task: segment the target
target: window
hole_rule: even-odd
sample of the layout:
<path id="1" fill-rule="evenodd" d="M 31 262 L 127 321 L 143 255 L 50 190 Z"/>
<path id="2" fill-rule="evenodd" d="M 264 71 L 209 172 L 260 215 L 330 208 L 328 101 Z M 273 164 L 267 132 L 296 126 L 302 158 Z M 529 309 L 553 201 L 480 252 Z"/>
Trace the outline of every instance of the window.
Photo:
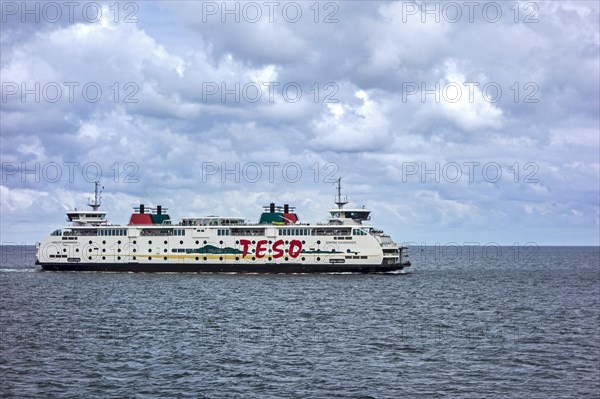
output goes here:
<path id="1" fill-rule="evenodd" d="M 312 235 L 329 235 L 333 236 L 344 235 L 348 235 L 352 232 L 350 228 L 316 228 L 312 230 Z"/>
<path id="2" fill-rule="evenodd" d="M 99 229 L 97 235 L 102 236 L 123 236 L 127 235 L 127 230 L 125 229 Z M 81 230 L 76 234 L 79 235 L 93 235 L 94 231 L 90 230 Z"/>
<path id="3" fill-rule="evenodd" d="M 343 213 L 346 218 L 351 218 L 357 220 L 370 220 L 370 216 L 369 215 L 370 211 L 348 211 Z"/>
<path id="4" fill-rule="evenodd" d="M 258 228 L 244 229 L 236 228 L 234 229 L 227 229 L 230 231 L 231 235 L 240 236 L 261 236 L 265 235 L 265 229 L 263 228 Z M 280 233 L 281 235 L 281 231 L 280 229 Z"/>
<path id="5" fill-rule="evenodd" d="M 279 229 L 279 235 L 284 236 L 293 236 L 306 235 L 310 235 L 310 231 L 309 229 L 291 228 L 286 228 L 282 229 Z"/>

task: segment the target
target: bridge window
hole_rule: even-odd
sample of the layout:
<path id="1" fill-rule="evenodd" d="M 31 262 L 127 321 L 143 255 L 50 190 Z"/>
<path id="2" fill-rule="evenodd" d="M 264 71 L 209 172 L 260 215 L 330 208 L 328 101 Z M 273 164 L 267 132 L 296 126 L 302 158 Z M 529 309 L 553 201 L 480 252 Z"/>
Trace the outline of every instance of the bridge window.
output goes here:
<path id="1" fill-rule="evenodd" d="M 369 220 L 369 215 L 370 211 L 349 211 L 344 213 L 346 218 L 350 218 L 358 220 Z"/>

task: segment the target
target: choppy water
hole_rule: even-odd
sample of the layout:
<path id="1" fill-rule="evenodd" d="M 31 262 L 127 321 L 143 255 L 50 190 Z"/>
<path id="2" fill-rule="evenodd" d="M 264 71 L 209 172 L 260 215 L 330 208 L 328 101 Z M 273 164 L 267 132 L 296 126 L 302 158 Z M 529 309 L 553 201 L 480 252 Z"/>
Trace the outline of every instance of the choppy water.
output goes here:
<path id="1" fill-rule="evenodd" d="M 402 275 L 234 275 L 79 273 L 41 272 L 33 264 L 32 248 L 3 247 L 0 268 L 0 397 L 47 397 L 168 398 L 224 397 L 257 398 L 308 397 L 396 398 L 401 397 L 598 397 L 600 390 L 600 260 L 598 247 L 543 247 L 529 252 L 503 246 L 501 254 L 469 249 L 416 248 L 411 251 L 413 269 Z"/>

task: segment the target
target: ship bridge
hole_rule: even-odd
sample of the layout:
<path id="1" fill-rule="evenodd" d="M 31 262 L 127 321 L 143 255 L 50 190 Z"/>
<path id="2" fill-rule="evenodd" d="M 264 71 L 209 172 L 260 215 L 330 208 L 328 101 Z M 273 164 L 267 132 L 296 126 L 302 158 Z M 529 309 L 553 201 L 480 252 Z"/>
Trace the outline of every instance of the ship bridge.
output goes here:
<path id="1" fill-rule="evenodd" d="M 329 210 L 330 215 L 329 222 L 330 224 L 355 225 L 361 225 L 363 221 L 367 221 L 370 220 L 370 212 L 372 211 L 362 208 L 344 208 L 340 209 L 335 209 Z"/>
<path id="2" fill-rule="evenodd" d="M 341 177 L 337 181 L 337 195 L 335 203 L 339 208 L 329 210 L 330 216 L 327 223 L 338 225 L 362 225 L 362 222 L 370 220 L 370 210 L 363 208 L 343 208 L 348 202 L 347 197 L 342 198 L 341 191 Z"/>
<path id="3" fill-rule="evenodd" d="M 109 223 L 106 219 L 106 212 L 97 210 L 101 204 L 100 181 L 95 181 L 94 199 L 89 199 L 88 205 L 93 209 L 80 211 L 76 209 L 73 211 L 66 212 L 68 222 L 71 222 L 73 226 L 97 226 L 106 225 Z"/>
<path id="4" fill-rule="evenodd" d="M 67 221 L 72 223 L 74 226 L 97 225 L 105 225 L 109 223 L 106 219 L 106 212 L 100 211 L 80 211 L 76 210 L 74 211 L 69 211 L 66 213 L 67 217 Z"/>

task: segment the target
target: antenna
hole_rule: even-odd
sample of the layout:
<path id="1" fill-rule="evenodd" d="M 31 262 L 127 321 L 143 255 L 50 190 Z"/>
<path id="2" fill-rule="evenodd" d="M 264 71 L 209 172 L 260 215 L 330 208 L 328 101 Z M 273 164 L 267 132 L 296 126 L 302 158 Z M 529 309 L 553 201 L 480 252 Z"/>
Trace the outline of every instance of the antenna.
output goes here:
<path id="1" fill-rule="evenodd" d="M 348 203 L 347 198 L 347 196 L 344 196 L 344 200 L 342 202 L 341 189 L 341 178 L 338 178 L 337 183 L 337 196 L 335 204 L 337 205 L 339 209 L 342 209 L 344 205 Z"/>
<path id="2" fill-rule="evenodd" d="M 93 211 L 97 211 L 101 204 L 101 198 L 100 183 L 101 182 L 97 181 L 93 184 L 95 184 L 94 196 L 94 200 L 89 199 L 88 202 L 88 206 L 90 206 L 91 207 Z M 101 188 L 104 189 L 103 185 Z"/>

